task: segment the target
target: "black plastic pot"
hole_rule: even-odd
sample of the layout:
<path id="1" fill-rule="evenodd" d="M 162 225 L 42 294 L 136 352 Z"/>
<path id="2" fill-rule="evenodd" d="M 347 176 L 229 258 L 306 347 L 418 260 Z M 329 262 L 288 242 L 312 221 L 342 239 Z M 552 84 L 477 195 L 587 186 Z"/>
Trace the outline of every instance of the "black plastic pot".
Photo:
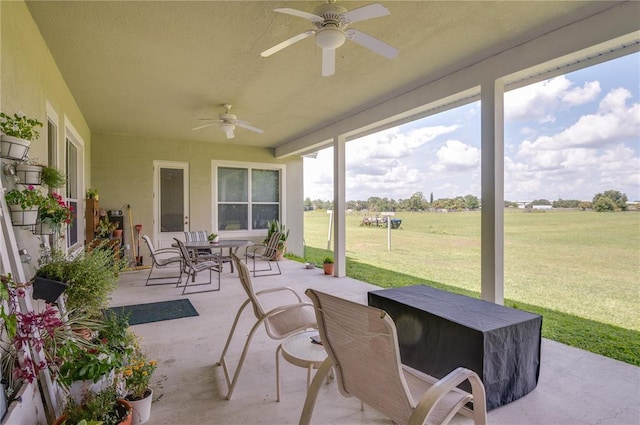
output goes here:
<path id="1" fill-rule="evenodd" d="M 33 299 L 40 299 L 44 300 L 49 303 L 55 303 L 61 294 L 65 291 L 68 286 L 66 283 L 49 279 L 36 276 L 33 283 Z"/>

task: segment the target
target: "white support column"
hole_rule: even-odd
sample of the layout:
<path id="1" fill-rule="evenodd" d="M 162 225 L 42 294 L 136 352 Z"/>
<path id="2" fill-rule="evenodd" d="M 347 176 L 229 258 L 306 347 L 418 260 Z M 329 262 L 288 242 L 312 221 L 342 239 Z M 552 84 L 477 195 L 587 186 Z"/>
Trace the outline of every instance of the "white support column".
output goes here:
<path id="1" fill-rule="evenodd" d="M 345 222 L 346 200 L 346 162 L 345 157 L 346 147 L 345 149 L 346 140 L 344 136 L 338 136 L 334 138 L 334 201 L 333 212 L 334 234 L 334 276 L 339 277 L 345 277 L 346 275 Z"/>
<path id="2" fill-rule="evenodd" d="M 504 89 L 502 81 L 485 81 L 481 87 L 481 200 L 482 204 L 481 219 L 481 298 L 485 300 L 499 304 L 504 304 L 504 100 Z"/>

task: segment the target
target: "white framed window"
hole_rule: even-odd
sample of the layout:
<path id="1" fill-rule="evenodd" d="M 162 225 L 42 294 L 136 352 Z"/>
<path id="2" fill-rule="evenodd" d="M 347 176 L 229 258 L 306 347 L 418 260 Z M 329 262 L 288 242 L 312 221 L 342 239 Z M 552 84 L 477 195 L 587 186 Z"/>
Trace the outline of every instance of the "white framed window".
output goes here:
<path id="1" fill-rule="evenodd" d="M 84 232 L 85 228 L 84 213 L 84 143 L 75 129 L 65 116 L 65 173 L 67 177 L 66 196 L 66 200 L 73 208 L 75 213 L 70 226 L 67 226 L 67 248 L 72 249 L 80 246 L 84 244 Z"/>
<path id="2" fill-rule="evenodd" d="M 212 161 L 213 217 L 213 228 L 219 232 L 232 231 L 244 233 L 263 233 L 267 228 L 268 222 L 273 220 L 286 221 L 283 212 L 284 199 L 285 165 L 269 164 Z"/>

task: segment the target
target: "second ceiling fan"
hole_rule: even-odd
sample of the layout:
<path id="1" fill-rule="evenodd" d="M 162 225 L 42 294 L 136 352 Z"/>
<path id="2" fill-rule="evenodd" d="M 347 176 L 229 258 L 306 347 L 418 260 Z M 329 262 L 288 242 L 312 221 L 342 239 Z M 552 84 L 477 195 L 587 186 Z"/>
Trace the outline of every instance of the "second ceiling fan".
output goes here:
<path id="1" fill-rule="evenodd" d="M 242 128 L 261 134 L 265 131 L 251 125 L 247 121 L 238 120 L 236 115 L 230 113 L 232 106 L 231 104 L 223 104 L 225 111 L 226 112 L 218 114 L 218 119 L 201 118 L 201 120 L 212 121 L 214 122 L 193 128 L 192 130 L 197 130 L 212 126 L 218 126 L 226 135 L 228 139 L 234 138 L 235 134 L 234 133 L 236 126 Z"/>
<path id="2" fill-rule="evenodd" d="M 344 44 L 345 40 L 348 39 L 389 59 L 395 58 L 398 53 L 397 49 L 373 37 L 355 29 L 349 28 L 350 24 L 378 17 L 389 15 L 389 10 L 382 5 L 376 3 L 352 10 L 348 10 L 341 6 L 335 4 L 335 0 L 329 0 L 328 3 L 320 5 L 313 13 L 306 12 L 290 8 L 278 8 L 273 11 L 303 18 L 312 22 L 316 28 L 304 32 L 294 36 L 262 52 L 261 57 L 267 57 L 314 34 L 316 43 L 322 50 L 322 76 L 332 76 L 335 72 L 335 50 Z"/>

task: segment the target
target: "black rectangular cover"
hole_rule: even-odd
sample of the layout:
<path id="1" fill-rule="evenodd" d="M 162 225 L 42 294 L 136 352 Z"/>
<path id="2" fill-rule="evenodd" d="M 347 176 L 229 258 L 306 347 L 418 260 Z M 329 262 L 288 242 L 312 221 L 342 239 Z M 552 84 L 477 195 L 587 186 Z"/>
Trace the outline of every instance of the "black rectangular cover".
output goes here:
<path id="1" fill-rule="evenodd" d="M 487 410 L 509 403 L 525 395 L 536 387 L 539 375 L 542 316 L 489 302 L 421 285 L 372 291 L 367 294 L 369 305 L 385 310 L 395 322 L 398 335 L 402 363 L 440 379 L 458 367 L 464 367 L 477 372 L 484 384 L 487 396 Z M 466 383 L 460 387 L 470 392 L 470 386 Z"/>

